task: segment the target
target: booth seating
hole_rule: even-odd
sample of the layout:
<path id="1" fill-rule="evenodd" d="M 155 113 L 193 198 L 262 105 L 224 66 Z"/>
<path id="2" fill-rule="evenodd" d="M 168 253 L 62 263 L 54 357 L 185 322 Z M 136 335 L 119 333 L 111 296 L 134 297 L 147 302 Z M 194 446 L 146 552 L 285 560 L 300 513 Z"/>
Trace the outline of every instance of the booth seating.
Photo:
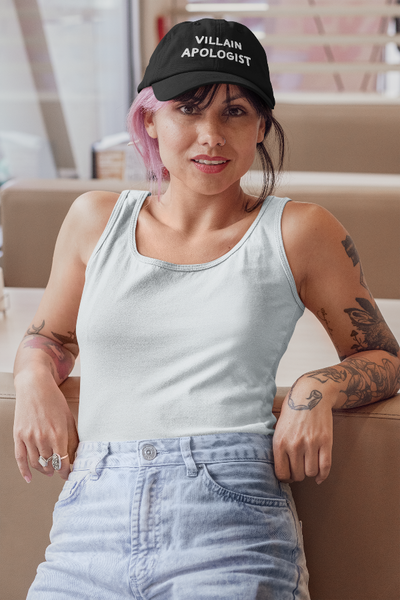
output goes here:
<path id="1" fill-rule="evenodd" d="M 400 175 L 328 173 L 285 172 L 274 194 L 281 196 L 287 196 L 297 201 L 317 203 L 325 207 L 342 223 L 354 240 L 361 258 L 366 279 L 373 295 L 379 298 L 400 298 Z M 71 204 L 78 195 L 93 189 L 100 189 L 119 192 L 125 189 L 148 189 L 148 182 L 138 182 L 114 180 L 78 180 L 57 179 L 53 180 L 22 180 L 9 182 L 0 189 L 1 219 L 3 231 L 3 253 L 2 264 L 6 287 L 45 287 L 48 281 L 55 242 L 61 224 Z M 251 171 L 246 178 L 250 192 L 258 194 L 262 177 L 259 171 Z"/>
<path id="2" fill-rule="evenodd" d="M 288 151 L 285 163 L 285 170 L 323 172 L 400 174 L 400 98 L 389 98 L 379 94 L 357 94 L 335 93 L 331 94 L 299 93 L 277 94 L 274 116 L 282 126 L 288 142 Z"/>
<path id="3" fill-rule="evenodd" d="M 398 600 L 400 589 L 400 395 L 390 399 L 357 409 L 334 411 L 334 435 L 333 466 L 328 479 L 318 486 L 312 478 L 291 485 L 302 526 L 310 578 L 311 600 Z M 35 575 L 37 565 L 44 560 L 44 551 L 49 542 L 53 508 L 64 482 L 56 475 L 49 479 L 34 470 L 32 482 L 28 485 L 20 475 L 15 461 L 12 435 L 15 394 L 11 373 L 2 373 L 0 379 L 0 594 L 2 600 L 23 600 Z M 68 378 L 61 387 L 76 418 L 79 400 L 79 378 Z M 289 388 L 279 388 L 274 404 L 274 414 L 279 418 L 280 407 Z"/>

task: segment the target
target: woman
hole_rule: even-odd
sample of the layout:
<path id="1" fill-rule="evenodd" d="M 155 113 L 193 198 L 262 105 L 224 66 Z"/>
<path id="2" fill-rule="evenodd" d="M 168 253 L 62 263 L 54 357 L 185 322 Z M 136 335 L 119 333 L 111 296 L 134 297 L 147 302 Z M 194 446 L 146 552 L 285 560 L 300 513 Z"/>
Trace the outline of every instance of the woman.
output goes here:
<path id="1" fill-rule="evenodd" d="M 16 457 L 22 476 L 31 480 L 28 464 L 50 477 L 55 469 L 67 481 L 55 509 L 51 543 L 27 598 L 31 599 L 124 598 L 196 599 L 309 598 L 302 537 L 288 483 L 312 476 L 320 484 L 330 473 L 332 441 L 332 408 L 359 406 L 391 396 L 399 388 L 399 347 L 378 311 L 364 280 L 356 251 L 345 229 L 323 208 L 270 196 L 275 174 L 263 141 L 273 125 L 282 142 L 281 131 L 272 114 L 274 99 L 264 50 L 247 27 L 222 20 L 205 19 L 175 26 L 154 51 L 128 120 L 153 179 L 168 178 L 167 192 L 152 197 L 146 192 L 90 192 L 75 201 L 59 233 L 49 284 L 37 313 L 18 352 L 15 370 L 17 401 L 15 424 Z M 305 305 L 319 318 L 334 342 L 342 363 L 300 376 L 286 397 L 277 427 L 272 412 L 276 368 Z M 79 343 L 82 366 L 79 431 L 58 386 L 71 372 Z M 243 192 L 239 181 L 252 164 L 257 148 L 267 171 L 263 194 L 258 199 Z"/>

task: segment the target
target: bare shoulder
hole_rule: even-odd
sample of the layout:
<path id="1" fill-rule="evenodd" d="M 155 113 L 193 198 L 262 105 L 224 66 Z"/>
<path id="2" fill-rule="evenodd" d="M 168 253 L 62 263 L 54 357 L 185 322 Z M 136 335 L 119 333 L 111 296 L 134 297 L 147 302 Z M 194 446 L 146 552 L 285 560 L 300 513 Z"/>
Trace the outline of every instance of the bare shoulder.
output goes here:
<path id="1" fill-rule="evenodd" d="M 103 230 L 119 197 L 118 193 L 103 191 L 90 191 L 83 194 L 76 199 L 72 205 L 70 210 L 70 214 L 73 219 L 81 221 L 83 226 L 96 227 L 104 225 Z"/>
<path id="2" fill-rule="evenodd" d="M 119 197 L 118 193 L 103 191 L 91 191 L 83 194 L 76 199 L 72 205 L 63 225 L 66 234 L 72 236 L 78 249 L 82 262 L 86 265 L 95 247 L 97 242 L 105 228 L 115 205 Z"/>
<path id="3" fill-rule="evenodd" d="M 286 204 L 282 218 L 282 237 L 287 257 L 300 294 L 304 281 L 315 267 L 317 262 L 325 261 L 329 259 L 335 251 L 340 250 L 340 241 L 346 237 L 346 231 L 340 223 L 328 210 L 316 204 L 291 201 Z"/>
<path id="4" fill-rule="evenodd" d="M 85 280 L 85 273 L 87 262 L 96 244 L 104 229 L 119 196 L 115 193 L 92 191 L 79 196 L 72 205 L 62 225 L 57 239 L 49 281 L 37 312 L 29 328 L 28 333 L 36 332 L 58 341 L 63 340 L 76 341 L 75 329 L 78 311 Z M 70 348 L 76 355 L 78 346 Z"/>
<path id="5" fill-rule="evenodd" d="M 301 237 L 314 233 L 314 235 L 325 234 L 327 229 L 343 229 L 338 220 L 327 210 L 318 204 L 302 202 L 291 201 L 286 204 L 283 214 L 282 221 L 282 231 L 284 235 L 287 233 Z"/>

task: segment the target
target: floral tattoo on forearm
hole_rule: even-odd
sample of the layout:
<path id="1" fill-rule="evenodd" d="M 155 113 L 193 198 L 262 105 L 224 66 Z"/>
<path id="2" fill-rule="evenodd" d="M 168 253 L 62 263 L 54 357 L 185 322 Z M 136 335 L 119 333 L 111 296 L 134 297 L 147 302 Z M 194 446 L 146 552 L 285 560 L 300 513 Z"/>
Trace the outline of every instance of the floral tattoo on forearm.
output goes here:
<path id="1" fill-rule="evenodd" d="M 354 328 L 350 334 L 355 343 L 350 348 L 356 352 L 349 356 L 341 356 L 342 365 L 318 370 L 308 373 L 307 377 L 318 381 L 323 384 L 330 380 L 343 385 L 339 391 L 345 395 L 346 399 L 342 407 L 346 409 L 361 406 L 379 400 L 391 397 L 397 392 L 400 386 L 400 369 L 388 358 L 382 358 L 382 365 L 355 355 L 366 350 L 382 350 L 396 356 L 399 350 L 399 345 L 387 325 L 378 307 L 365 298 L 355 298 L 360 307 L 349 308 L 343 310 L 349 317 Z M 290 408 L 294 410 L 311 410 L 322 400 L 322 392 L 318 390 L 312 390 L 309 397 L 303 401 L 294 399 L 294 391 L 297 381 L 289 393 L 288 403 Z M 317 315 L 331 333 L 333 333 L 326 310 L 322 307 Z"/>
<path id="2" fill-rule="evenodd" d="M 347 398 L 341 408 L 352 408 L 361 406 L 377 400 L 389 398 L 395 394 L 399 388 L 400 384 L 400 367 L 396 368 L 394 364 L 388 359 L 384 358 L 381 365 L 365 359 L 350 357 L 338 367 L 329 367 L 325 369 L 317 370 L 307 374 L 307 378 L 312 378 L 323 384 L 330 380 L 342 384 L 347 384 L 342 386 L 339 392 L 344 394 Z"/>
<path id="3" fill-rule="evenodd" d="M 355 356 L 356 353 L 372 350 L 382 350 L 396 357 L 399 351 L 399 345 L 387 325 L 379 309 L 373 300 L 365 281 L 360 259 L 356 248 L 350 236 L 346 236 L 345 240 L 341 242 L 354 267 L 360 266 L 360 283 L 370 294 L 371 300 L 361 297 L 354 298 L 360 307 L 345 308 L 344 312 L 349 316 L 353 329 L 350 334 L 353 341 L 351 348 L 355 354 L 340 356 L 342 365 L 314 371 L 307 374 L 307 378 L 316 380 L 323 385 L 329 380 L 340 384 L 340 392 L 346 396 L 342 408 L 355 408 L 379 400 L 391 397 L 397 392 L 400 386 L 400 369 L 388 358 L 382 358 L 382 364 L 378 364 L 370 360 Z M 289 391 L 288 404 L 292 410 L 311 410 L 317 406 L 323 397 L 322 391 L 316 389 L 312 390 L 309 396 L 304 399 L 295 399 L 295 390 L 297 381 Z M 333 339 L 333 326 L 324 307 L 317 311 L 317 316 Z"/>
<path id="4" fill-rule="evenodd" d="M 308 373 L 306 377 L 324 384 L 330 380 L 336 383 L 343 384 L 338 392 L 345 394 L 346 400 L 341 407 L 345 409 L 359 407 L 381 399 L 389 398 L 396 394 L 400 386 L 400 367 L 396 367 L 389 359 L 384 358 L 381 365 L 365 359 L 350 357 L 338 367 L 337 366 L 329 367 Z M 323 399 L 323 394 L 318 390 L 312 390 L 305 403 L 294 399 L 294 391 L 297 381 L 291 388 L 288 399 L 288 405 L 293 410 L 311 410 Z"/>
<path id="5" fill-rule="evenodd" d="M 355 343 L 350 347 L 358 352 L 368 350 L 384 350 L 396 356 L 400 348 L 398 344 L 387 325 L 378 307 L 365 298 L 355 298 L 361 308 L 348 308 L 343 311 L 348 314 L 352 324 L 355 328 L 350 334 Z"/>

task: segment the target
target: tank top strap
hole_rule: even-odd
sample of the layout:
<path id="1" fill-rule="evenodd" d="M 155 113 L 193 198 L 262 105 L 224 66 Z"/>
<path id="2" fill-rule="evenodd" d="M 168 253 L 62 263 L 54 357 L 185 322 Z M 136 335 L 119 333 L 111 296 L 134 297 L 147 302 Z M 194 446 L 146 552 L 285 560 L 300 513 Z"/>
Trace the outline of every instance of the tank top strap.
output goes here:
<path id="1" fill-rule="evenodd" d="M 284 246 L 282 235 L 282 215 L 286 204 L 292 200 L 287 197 L 268 196 L 266 199 L 260 213 L 260 220 L 255 231 L 258 241 L 265 247 L 268 242 L 268 252 L 260 253 L 267 265 L 271 259 L 270 252 L 277 255 L 276 259 L 281 266 L 288 282 L 294 299 L 301 310 L 304 311 L 304 305 L 299 297 L 295 281 L 289 264 Z"/>
<path id="2" fill-rule="evenodd" d="M 99 253 L 102 248 L 106 245 L 111 249 L 114 239 L 121 236 L 124 232 L 129 236 L 129 227 L 132 219 L 136 218 L 136 213 L 137 209 L 151 193 L 147 191 L 135 190 L 124 190 L 120 195 L 112 211 L 106 226 L 97 243 L 87 265 L 87 271 L 90 270 L 92 264 L 95 258 Z"/>

